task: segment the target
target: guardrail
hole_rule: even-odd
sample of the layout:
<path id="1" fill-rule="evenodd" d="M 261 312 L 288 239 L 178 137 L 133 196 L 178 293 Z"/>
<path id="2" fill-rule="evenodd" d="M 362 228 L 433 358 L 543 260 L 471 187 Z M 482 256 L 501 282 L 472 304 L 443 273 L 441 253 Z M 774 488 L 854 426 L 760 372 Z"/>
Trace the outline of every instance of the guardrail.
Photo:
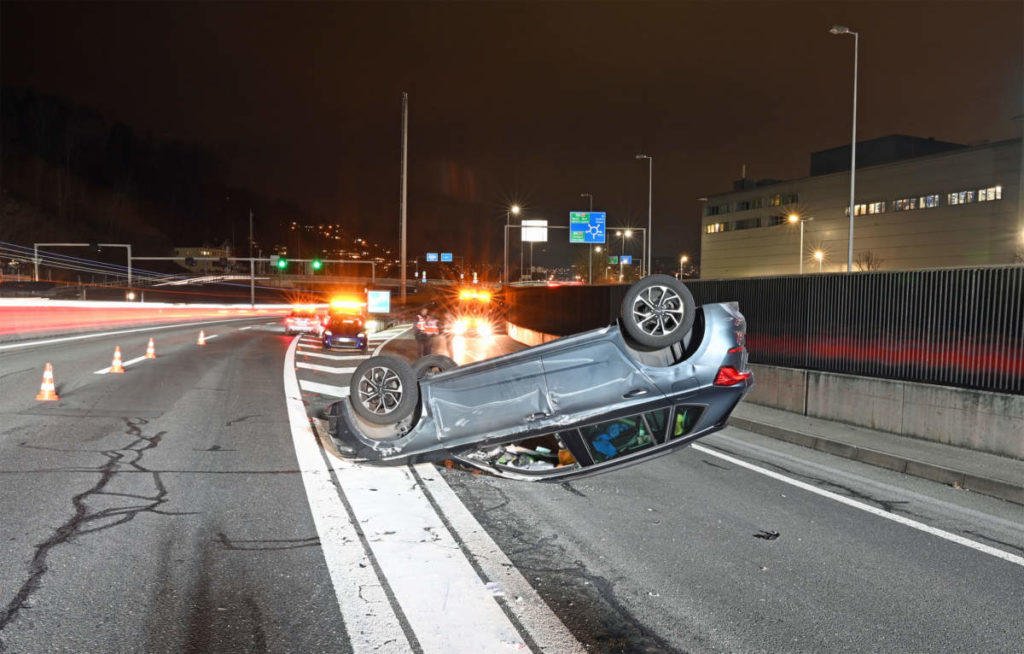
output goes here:
<path id="1" fill-rule="evenodd" d="M 769 277 L 744 279 L 685 281 L 698 304 L 737 300 L 748 322 L 748 347 L 752 363 L 756 363 L 1010 393 L 1024 394 L 1024 266 L 994 267 Z M 615 319 L 626 286 L 577 287 L 508 289 L 509 322 L 540 332 L 563 335 L 606 324 Z"/>

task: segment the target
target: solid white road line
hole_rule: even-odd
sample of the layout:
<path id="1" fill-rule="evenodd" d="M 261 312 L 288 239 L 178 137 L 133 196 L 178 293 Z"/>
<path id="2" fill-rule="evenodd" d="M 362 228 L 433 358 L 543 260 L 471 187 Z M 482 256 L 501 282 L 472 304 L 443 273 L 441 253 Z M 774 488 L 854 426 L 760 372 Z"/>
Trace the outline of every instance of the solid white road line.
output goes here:
<path id="1" fill-rule="evenodd" d="M 122 362 L 122 367 L 126 367 L 142 361 L 146 359 L 145 355 L 126 361 Z M 94 374 L 109 374 L 111 366 L 107 366 L 107 367 L 101 370 L 95 371 Z"/>
<path id="2" fill-rule="evenodd" d="M 814 486 L 747 462 L 698 444 L 693 444 L 691 448 L 777 480 L 855 508 L 918 530 L 990 555 L 1020 566 L 1024 566 L 1024 558 L 925 524 Z"/>
<path id="3" fill-rule="evenodd" d="M 250 325 L 245 327 L 239 328 L 239 331 L 242 331 L 252 329 L 253 326 Z"/>
<path id="4" fill-rule="evenodd" d="M 115 335 L 140 333 L 154 331 L 178 328 L 251 320 L 253 318 L 237 318 L 212 321 L 178 323 L 160 326 L 95 333 L 33 341 L 29 341 L 10 344 L 0 345 L 0 351 L 11 349 L 88 339 Z"/>
<path id="5" fill-rule="evenodd" d="M 336 355 L 323 353 L 302 351 L 297 353 L 298 356 L 321 358 L 339 361 L 343 361 L 364 360 L 370 356 L 368 355 Z"/>
<path id="6" fill-rule="evenodd" d="M 308 369 L 335 374 L 350 374 L 356 370 L 356 367 L 338 367 L 321 365 L 302 362 L 296 362 L 296 367 Z"/>
<path id="7" fill-rule="evenodd" d="M 348 397 L 350 390 L 348 386 L 339 386 L 331 385 L 305 380 L 299 380 L 299 385 L 302 390 L 308 391 L 331 397 L 342 398 Z"/>
<path id="8" fill-rule="evenodd" d="M 204 340 L 207 341 L 211 340 L 218 337 L 221 334 L 214 334 L 212 335 L 204 335 Z"/>
<path id="9" fill-rule="evenodd" d="M 440 472 L 425 463 L 416 467 L 419 477 L 452 528 L 472 555 L 487 581 L 496 583 L 506 598 L 516 598 L 505 603 L 543 652 L 561 653 L 566 652 L 581 653 L 586 650 L 573 636 L 479 523 L 446 482 Z"/>
<path id="10" fill-rule="evenodd" d="M 408 468 L 360 466 L 331 457 L 331 462 L 345 495 L 400 606 L 425 653 L 477 653 L 524 649 L 526 645 L 487 587 L 473 568 L 431 505 Z"/>
<path id="11" fill-rule="evenodd" d="M 284 363 L 283 376 L 287 407 L 293 442 L 302 478 L 324 557 L 353 652 L 358 654 L 411 652 L 410 644 L 374 570 L 368 561 L 359 535 L 338 495 L 307 416 L 294 370 L 295 340 L 288 348 Z"/>

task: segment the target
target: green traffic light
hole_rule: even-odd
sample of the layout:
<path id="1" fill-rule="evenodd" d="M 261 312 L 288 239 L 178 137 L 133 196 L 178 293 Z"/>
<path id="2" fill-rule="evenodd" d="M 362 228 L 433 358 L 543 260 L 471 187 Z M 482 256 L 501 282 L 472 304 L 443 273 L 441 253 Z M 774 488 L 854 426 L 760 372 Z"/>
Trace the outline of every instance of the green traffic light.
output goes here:
<path id="1" fill-rule="evenodd" d="M 277 262 L 277 266 L 278 268 L 283 270 L 283 269 L 287 268 L 288 263 L 286 259 L 282 258 L 279 258 Z"/>
<path id="2" fill-rule="evenodd" d="M 314 259 L 312 262 L 312 268 L 315 270 L 320 270 L 322 266 L 322 262 L 318 259 Z"/>

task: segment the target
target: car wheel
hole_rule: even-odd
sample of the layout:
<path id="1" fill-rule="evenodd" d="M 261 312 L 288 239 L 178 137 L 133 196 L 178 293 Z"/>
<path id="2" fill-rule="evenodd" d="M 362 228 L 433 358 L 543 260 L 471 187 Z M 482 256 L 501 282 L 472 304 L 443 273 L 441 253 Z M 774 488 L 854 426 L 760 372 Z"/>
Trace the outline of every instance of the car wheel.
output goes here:
<path id="1" fill-rule="evenodd" d="M 423 356 L 413 364 L 412 368 L 418 379 L 422 379 L 428 376 L 449 370 L 459 365 L 452 359 L 446 355 L 434 354 Z"/>
<path id="2" fill-rule="evenodd" d="M 356 413 L 362 418 L 371 423 L 381 425 L 394 424 L 409 416 L 417 405 L 419 392 L 416 376 L 409 364 L 397 357 L 385 355 L 370 358 L 362 362 L 354 371 L 350 384 L 350 401 Z"/>
<path id="3" fill-rule="evenodd" d="M 627 334 L 638 344 L 644 347 L 656 349 L 668 346 L 681 340 L 691 329 L 695 318 L 695 303 L 691 293 L 682 282 L 670 276 L 658 274 L 646 277 L 633 284 L 627 292 L 620 307 L 620 317 Z"/>

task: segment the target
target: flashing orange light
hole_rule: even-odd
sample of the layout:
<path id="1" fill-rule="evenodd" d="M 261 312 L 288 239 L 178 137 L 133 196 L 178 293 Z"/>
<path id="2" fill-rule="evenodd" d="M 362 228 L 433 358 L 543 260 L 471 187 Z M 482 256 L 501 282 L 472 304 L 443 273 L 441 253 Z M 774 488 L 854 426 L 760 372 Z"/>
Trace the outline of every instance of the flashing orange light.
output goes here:
<path id="1" fill-rule="evenodd" d="M 367 304 L 356 299 L 348 298 L 339 298 L 331 301 L 330 305 L 332 309 L 355 311 L 361 310 Z"/>
<path id="2" fill-rule="evenodd" d="M 491 294 L 486 291 L 479 291 L 472 289 L 462 289 L 459 293 L 459 300 L 478 300 L 485 303 L 491 301 Z"/>

